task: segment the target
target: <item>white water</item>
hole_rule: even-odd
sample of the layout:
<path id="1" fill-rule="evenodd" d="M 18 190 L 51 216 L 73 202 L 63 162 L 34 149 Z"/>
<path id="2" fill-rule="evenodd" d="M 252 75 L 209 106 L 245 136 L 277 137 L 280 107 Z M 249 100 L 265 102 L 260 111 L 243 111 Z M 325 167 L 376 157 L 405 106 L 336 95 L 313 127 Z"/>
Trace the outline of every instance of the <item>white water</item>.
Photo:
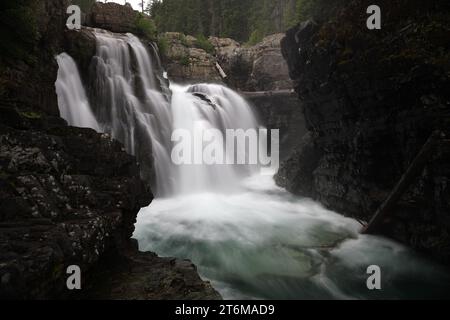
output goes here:
<path id="1" fill-rule="evenodd" d="M 327 210 L 311 200 L 296 197 L 277 187 L 270 176 L 256 175 L 242 181 L 242 191 L 232 194 L 209 192 L 178 196 L 170 199 L 156 199 L 150 207 L 143 209 L 139 215 L 134 236 L 139 242 L 141 251 L 156 251 L 159 255 L 191 259 L 197 265 L 202 276 L 210 280 L 225 298 L 307 299 L 426 298 L 444 296 L 450 292 L 450 278 L 445 270 L 421 258 L 406 248 L 392 241 L 380 237 L 361 235 L 357 232 L 362 228 L 358 222 Z M 382 291 L 369 291 L 366 286 L 367 275 L 366 270 L 369 265 L 379 265 L 382 271 Z"/>
<path id="2" fill-rule="evenodd" d="M 174 166 L 170 159 L 171 142 L 169 137 L 174 129 L 183 128 L 192 131 L 196 128 L 245 129 L 259 126 L 248 104 L 236 93 L 222 86 L 207 84 L 192 86 L 171 85 L 171 99 L 165 94 L 167 90 L 154 67 L 161 63 L 153 60 L 138 39 L 131 35 L 116 35 L 106 32 L 96 31 L 97 43 L 97 56 L 93 60 L 95 82 L 88 84 L 94 97 L 91 102 L 102 131 L 108 132 L 124 143 L 128 151 L 136 155 L 143 164 L 148 163 L 149 147 L 153 150 L 158 195 L 163 195 L 139 213 L 135 234 L 141 249 L 154 251 L 161 255 L 188 258 L 198 265 L 201 275 L 211 280 L 225 298 L 304 298 L 368 298 L 433 297 L 449 292 L 447 274 L 437 266 L 420 258 L 407 249 L 391 241 L 379 237 L 363 236 L 358 233 L 360 226 L 356 221 L 326 210 L 313 201 L 296 197 L 275 186 L 270 176 L 260 176 L 249 167 L 213 166 Z M 57 85 L 61 113 L 71 124 L 82 126 L 95 125 L 79 77 L 67 77 L 67 73 L 76 75 L 67 56 L 59 56 L 60 70 Z M 369 291 L 366 286 L 366 269 L 371 263 L 382 267 L 383 291 Z M 214 107 L 191 93 L 204 93 L 213 102 Z"/>
<path id="3" fill-rule="evenodd" d="M 81 127 L 91 128 L 97 131 L 101 130 L 90 107 L 85 91 L 82 84 L 78 69 L 74 60 L 68 55 L 63 53 L 56 58 L 59 67 L 57 81 L 55 85 L 58 98 L 58 104 L 62 118 L 68 121 L 68 123 L 74 126 Z"/>

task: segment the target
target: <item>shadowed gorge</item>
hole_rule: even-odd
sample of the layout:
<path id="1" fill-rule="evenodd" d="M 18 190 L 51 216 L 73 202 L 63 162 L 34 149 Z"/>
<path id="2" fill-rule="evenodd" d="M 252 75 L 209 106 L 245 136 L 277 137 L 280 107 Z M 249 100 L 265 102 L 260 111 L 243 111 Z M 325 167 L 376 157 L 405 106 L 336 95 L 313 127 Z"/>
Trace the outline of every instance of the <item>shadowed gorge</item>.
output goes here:
<path id="1" fill-rule="evenodd" d="M 450 294 L 449 171 L 449 4 L 445 1 L 378 1 L 382 16 L 381 29 L 370 30 L 367 25 L 369 1 L 287 0 L 266 1 L 202 0 L 164 0 L 147 2 L 147 10 L 136 12 L 131 4 L 89 1 L 49 0 L 6 1 L 0 6 L 2 51 L 0 62 L 0 299 L 183 300 L 440 299 Z M 81 269 L 80 290 L 70 290 L 67 282 L 69 266 Z M 67 9 L 72 3 L 81 6 L 80 27 L 69 25 Z M 371 270 L 382 270 L 378 283 L 371 288 Z M 16 21 L 28 21 L 14 30 Z"/>

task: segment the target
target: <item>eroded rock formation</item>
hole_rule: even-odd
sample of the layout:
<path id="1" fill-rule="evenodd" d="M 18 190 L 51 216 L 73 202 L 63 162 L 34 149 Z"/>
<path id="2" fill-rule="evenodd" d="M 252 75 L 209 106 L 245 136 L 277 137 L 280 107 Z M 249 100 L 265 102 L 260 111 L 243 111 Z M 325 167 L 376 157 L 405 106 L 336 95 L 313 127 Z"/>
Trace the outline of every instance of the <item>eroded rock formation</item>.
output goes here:
<path id="1" fill-rule="evenodd" d="M 99 28 L 109 30 L 113 32 L 124 33 L 130 32 L 134 32 L 135 28 L 135 22 L 138 16 L 138 12 L 133 9 L 130 4 L 123 5 L 116 3 L 106 3 L 96 2 L 91 10 L 90 15 L 87 21 L 90 26 Z"/>

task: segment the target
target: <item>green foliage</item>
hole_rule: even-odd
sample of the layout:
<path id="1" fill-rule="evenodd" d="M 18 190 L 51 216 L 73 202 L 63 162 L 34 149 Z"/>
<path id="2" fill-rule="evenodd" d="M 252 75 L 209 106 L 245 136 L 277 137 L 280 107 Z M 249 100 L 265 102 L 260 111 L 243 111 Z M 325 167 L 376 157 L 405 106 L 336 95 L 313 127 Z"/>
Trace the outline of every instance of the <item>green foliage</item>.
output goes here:
<path id="1" fill-rule="evenodd" d="M 135 21 L 135 32 L 137 35 L 153 41 L 157 38 L 157 33 L 155 25 L 153 21 L 147 16 L 141 13 L 139 13 Z"/>
<path id="2" fill-rule="evenodd" d="M 196 44 L 197 47 L 204 50 L 208 53 L 213 54 L 215 51 L 215 49 L 213 45 L 204 35 L 201 34 L 197 36 Z"/>
<path id="3" fill-rule="evenodd" d="M 210 36 L 229 37 L 242 42 L 248 41 L 253 42 L 270 34 L 286 31 L 287 28 L 297 23 L 296 0 L 154 0 L 148 8 L 159 32 L 180 32 L 184 34 Z"/>
<path id="4" fill-rule="evenodd" d="M 182 45 L 187 47 L 189 46 L 185 35 L 181 33 L 180 32 L 178 39 L 180 41 Z"/>
<path id="5" fill-rule="evenodd" d="M 190 62 L 189 56 L 183 56 L 179 61 L 182 66 L 187 66 L 185 67 L 189 66 Z"/>
<path id="6" fill-rule="evenodd" d="M 157 40 L 157 44 L 161 55 L 164 56 L 166 56 L 168 52 L 169 46 L 168 40 L 163 36 L 159 36 Z"/>
<path id="7" fill-rule="evenodd" d="M 255 29 L 250 36 L 249 40 L 248 40 L 247 44 L 251 46 L 256 44 L 262 41 L 264 37 L 264 33 L 262 32 L 258 29 Z"/>
<path id="8" fill-rule="evenodd" d="M 34 111 L 23 111 L 18 113 L 25 118 L 32 119 L 40 119 L 42 116 L 42 114 Z"/>
<path id="9" fill-rule="evenodd" d="M 36 2 L 32 0 L 2 0 L 0 6 L 0 63 L 10 60 L 22 60 L 32 65 L 35 59 L 34 56 L 39 36 L 36 17 L 37 13 Z"/>

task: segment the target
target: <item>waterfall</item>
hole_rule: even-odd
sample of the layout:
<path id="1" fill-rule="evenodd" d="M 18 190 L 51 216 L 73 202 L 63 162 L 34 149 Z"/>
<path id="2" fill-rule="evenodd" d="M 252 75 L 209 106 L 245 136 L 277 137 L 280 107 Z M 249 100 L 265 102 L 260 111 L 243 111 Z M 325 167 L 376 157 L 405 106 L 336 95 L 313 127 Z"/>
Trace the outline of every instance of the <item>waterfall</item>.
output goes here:
<path id="1" fill-rule="evenodd" d="M 194 135 L 198 129 L 202 135 L 207 129 L 219 129 L 224 136 L 227 129 L 257 129 L 259 125 L 248 103 L 234 91 L 223 86 L 215 84 L 199 84 L 188 86 L 180 86 L 173 83 L 169 88 L 163 76 L 163 72 L 156 47 L 152 45 L 147 49 L 138 38 L 131 34 L 117 34 L 98 29 L 93 29 L 97 43 L 97 51 L 90 68 L 89 98 L 97 121 L 95 128 L 110 134 L 114 138 L 122 142 L 128 152 L 136 156 L 141 166 L 143 179 L 153 182 L 153 189 L 157 196 L 161 196 L 215 189 L 222 190 L 234 190 L 242 178 L 255 170 L 255 166 L 212 165 L 206 166 L 196 164 L 175 166 L 171 158 L 171 152 L 173 148 L 172 133 L 177 129 L 185 129 Z M 93 127 L 84 114 L 92 115 L 85 95 L 82 103 L 88 107 L 77 110 L 80 99 L 74 99 L 71 105 L 60 104 L 61 114 L 71 125 Z M 71 88 L 60 88 L 57 95 L 63 97 L 70 93 Z M 57 60 L 70 59 L 75 67 L 73 60 L 66 54 L 61 54 Z M 76 113 L 83 114 L 81 121 L 74 121 Z M 61 76 L 56 83 L 63 82 L 63 68 L 60 69 Z M 218 148 L 225 149 L 223 142 L 212 142 L 220 144 Z M 82 89 L 81 82 L 78 77 L 78 86 Z"/>
<path id="2" fill-rule="evenodd" d="M 56 87 L 61 115 L 73 126 L 90 127 L 109 134 L 123 143 L 128 151 L 136 156 L 141 166 L 143 178 L 152 181 L 157 197 L 149 208 L 142 209 L 138 216 L 134 236 L 139 242 L 140 250 L 156 252 L 161 255 L 190 259 L 196 264 L 201 275 L 210 280 L 225 298 L 313 299 L 388 298 L 420 298 L 448 296 L 450 282 L 447 271 L 422 259 L 406 248 L 386 239 L 359 234 L 360 224 L 354 220 L 329 211 L 313 201 L 293 196 L 275 185 L 272 177 L 256 174 L 257 165 L 189 164 L 174 165 L 172 155 L 177 145 L 171 134 L 179 129 L 193 137 L 202 136 L 214 128 L 221 139 L 208 141 L 219 154 L 226 150 L 224 139 L 229 129 L 257 129 L 259 124 L 248 103 L 234 91 L 223 86 L 214 84 L 179 85 L 166 83 L 156 47 L 147 48 L 134 36 L 92 29 L 97 39 L 97 54 L 92 60 L 85 92 L 75 62 L 65 53 L 58 56 L 59 71 Z M 366 286 L 368 265 L 376 265 L 383 269 L 383 283 L 388 284 L 379 292 L 371 292 Z M 195 142 L 190 152 L 196 150 Z"/>
<path id="3" fill-rule="evenodd" d="M 94 81 L 92 85 L 92 102 L 103 131 L 109 133 L 124 144 L 127 151 L 135 155 L 143 168 L 143 178 L 152 181 L 154 192 L 159 195 L 166 195 L 172 193 L 174 181 L 172 165 L 170 159 L 170 142 L 172 119 L 169 97 L 165 94 L 164 85 L 156 75 L 156 71 L 147 50 L 137 37 L 131 34 L 121 35 L 99 30 L 94 30 L 97 41 L 97 53 L 93 60 L 91 68 L 91 74 Z M 153 171 L 156 175 L 153 181 Z"/>
<path id="4" fill-rule="evenodd" d="M 55 84 L 58 100 L 59 109 L 61 114 L 61 117 L 68 121 L 68 123 L 74 126 L 91 128 L 97 131 L 100 131 L 100 127 L 96 120 L 92 111 L 82 83 L 78 69 L 74 60 L 68 55 L 62 52 L 56 59 L 59 67 L 57 80 Z"/>

